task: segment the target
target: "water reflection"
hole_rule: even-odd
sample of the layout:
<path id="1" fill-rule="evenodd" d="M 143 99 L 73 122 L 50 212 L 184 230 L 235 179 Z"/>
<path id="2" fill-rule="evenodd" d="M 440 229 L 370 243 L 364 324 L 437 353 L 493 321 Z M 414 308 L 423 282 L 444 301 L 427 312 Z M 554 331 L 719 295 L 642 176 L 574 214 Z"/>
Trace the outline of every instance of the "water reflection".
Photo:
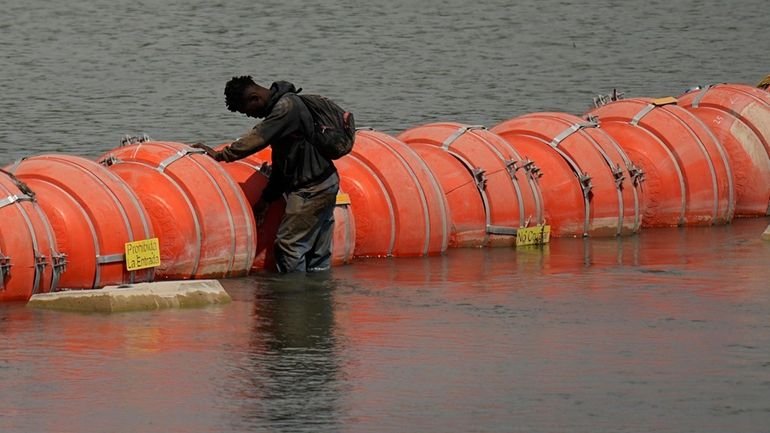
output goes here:
<path id="1" fill-rule="evenodd" d="M 244 424 L 252 428 L 258 426 L 281 430 L 302 431 L 335 430 L 339 422 L 340 396 L 343 390 L 335 331 L 334 299 L 335 281 L 327 276 L 285 275 L 281 276 L 259 275 L 253 279 L 253 310 L 247 362 L 238 372 L 246 376 L 240 378 L 239 398 L 233 400 L 240 402 L 236 410 Z"/>

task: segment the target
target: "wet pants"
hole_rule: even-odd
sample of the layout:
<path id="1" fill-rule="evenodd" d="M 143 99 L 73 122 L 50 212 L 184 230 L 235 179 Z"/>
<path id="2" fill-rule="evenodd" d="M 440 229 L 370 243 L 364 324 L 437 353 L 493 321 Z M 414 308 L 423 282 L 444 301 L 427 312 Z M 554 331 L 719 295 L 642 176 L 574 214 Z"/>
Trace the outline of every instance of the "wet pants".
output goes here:
<path id="1" fill-rule="evenodd" d="M 296 272 L 311 272 L 328 270 L 331 265 L 331 253 L 334 224 L 334 211 L 339 184 L 339 176 L 335 173 L 321 183 L 288 193 L 286 197 L 286 210 L 278 229 L 276 241 L 274 246 L 276 263 L 279 272 L 283 273 Z"/>

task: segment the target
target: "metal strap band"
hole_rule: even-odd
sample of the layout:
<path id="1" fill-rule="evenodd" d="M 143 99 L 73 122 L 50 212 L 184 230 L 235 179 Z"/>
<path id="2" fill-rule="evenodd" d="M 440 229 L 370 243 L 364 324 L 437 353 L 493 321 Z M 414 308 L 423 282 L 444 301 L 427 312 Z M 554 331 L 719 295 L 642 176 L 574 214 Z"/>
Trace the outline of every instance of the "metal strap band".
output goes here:
<path id="1" fill-rule="evenodd" d="M 486 231 L 488 234 L 499 235 L 508 235 L 513 236 L 517 235 L 517 228 L 501 226 L 487 225 L 486 227 Z"/>
<path id="2" fill-rule="evenodd" d="M 649 104 L 643 109 L 634 116 L 630 122 L 631 125 L 637 126 L 641 119 L 657 107 L 653 104 Z"/>
<path id="3" fill-rule="evenodd" d="M 18 201 L 33 201 L 33 198 L 25 194 L 18 194 L 16 195 L 12 195 L 0 200 L 0 208 L 2 208 Z"/>
<path id="4" fill-rule="evenodd" d="M 598 122 L 594 119 L 590 119 L 586 122 L 574 124 L 557 135 L 549 144 L 552 147 L 556 147 L 565 139 L 576 132 L 582 129 L 587 128 L 592 128 L 598 126 Z"/>
<path id="5" fill-rule="evenodd" d="M 708 85 L 703 88 L 693 100 L 692 105 L 693 108 L 698 108 L 701 100 L 703 99 L 713 85 Z"/>
<path id="6" fill-rule="evenodd" d="M 119 253 L 120 254 L 100 255 L 96 255 L 96 262 L 99 264 L 105 264 L 121 262 L 125 261 L 125 254 Z"/>
<path id="7" fill-rule="evenodd" d="M 451 135 L 443 142 L 442 147 L 445 150 L 449 149 L 453 142 L 455 141 L 464 134 L 469 131 L 476 129 L 485 129 L 484 125 L 469 125 L 461 127 Z"/>
<path id="8" fill-rule="evenodd" d="M 189 154 L 198 154 L 205 153 L 205 150 L 201 149 L 193 148 L 183 149 L 172 155 L 168 157 L 159 164 L 157 170 L 161 172 L 164 172 L 166 168 L 178 160 L 183 158 Z"/>

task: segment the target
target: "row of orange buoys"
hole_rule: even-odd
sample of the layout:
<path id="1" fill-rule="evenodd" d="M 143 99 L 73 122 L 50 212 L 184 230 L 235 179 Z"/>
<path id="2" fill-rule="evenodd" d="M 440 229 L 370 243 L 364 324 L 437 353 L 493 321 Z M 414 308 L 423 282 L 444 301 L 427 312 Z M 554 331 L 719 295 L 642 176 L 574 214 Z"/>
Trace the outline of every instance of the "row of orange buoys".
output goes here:
<path id="1" fill-rule="evenodd" d="M 512 247 L 518 229 L 548 223 L 554 236 L 627 236 L 647 227 L 726 224 L 734 217 L 767 216 L 770 202 L 770 92 L 738 84 L 722 84 L 696 89 L 676 98 L 605 98 L 582 117 L 556 112 L 533 113 L 513 118 L 490 128 L 446 122 L 417 126 L 394 136 L 368 129 L 359 129 L 353 152 L 335 162 L 341 177 L 333 245 L 333 264 L 347 263 L 355 256 L 418 256 L 440 254 L 450 247 Z M 50 154 L 30 157 L 4 168 L 0 179 L 0 301 L 24 300 L 35 294 L 64 288 L 82 289 L 157 279 L 220 278 L 241 276 L 253 269 L 273 269 L 272 246 L 285 205 L 280 199 L 271 206 L 263 224 L 256 226 L 252 210 L 267 182 L 271 154 L 270 148 L 235 163 L 219 163 L 182 143 L 134 140 L 110 151 L 95 162 L 75 156 Z M 158 237 L 162 264 L 155 268 L 127 271 L 124 244 Z"/>

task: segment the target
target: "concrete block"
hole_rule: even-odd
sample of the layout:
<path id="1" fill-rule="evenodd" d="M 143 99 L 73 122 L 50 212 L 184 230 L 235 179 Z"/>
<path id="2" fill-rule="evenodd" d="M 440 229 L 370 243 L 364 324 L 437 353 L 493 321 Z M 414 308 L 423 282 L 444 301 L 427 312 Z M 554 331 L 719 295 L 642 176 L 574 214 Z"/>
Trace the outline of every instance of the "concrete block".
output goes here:
<path id="1" fill-rule="evenodd" d="M 769 225 L 762 234 L 761 237 L 761 239 L 766 241 L 770 241 L 770 225 Z"/>
<path id="2" fill-rule="evenodd" d="M 189 281 L 168 281 L 107 286 L 101 289 L 91 290 L 75 290 L 33 295 L 27 304 L 28 307 L 71 311 L 92 312 L 112 312 L 150 310 L 169 308 L 186 308 L 199 307 L 212 304 L 222 304 L 230 302 L 231 298 L 217 280 L 191 280 Z"/>

